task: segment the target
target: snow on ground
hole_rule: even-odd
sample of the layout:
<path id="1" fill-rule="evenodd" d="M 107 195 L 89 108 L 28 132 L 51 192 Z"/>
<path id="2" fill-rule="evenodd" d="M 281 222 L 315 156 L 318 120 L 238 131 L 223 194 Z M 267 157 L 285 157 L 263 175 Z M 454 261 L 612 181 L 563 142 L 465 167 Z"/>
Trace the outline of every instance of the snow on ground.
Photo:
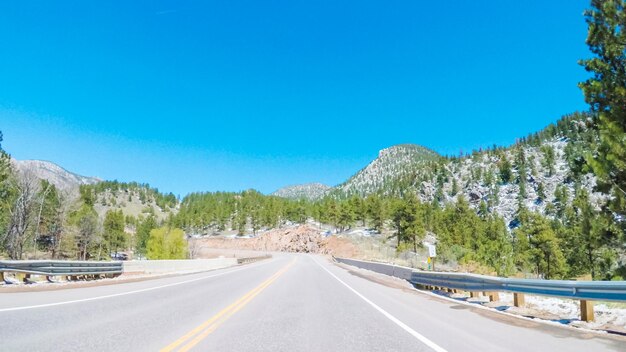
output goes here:
<path id="1" fill-rule="evenodd" d="M 455 294 L 438 291 L 436 291 L 437 294 L 446 296 L 451 298 L 481 305 L 508 313 L 571 326 L 594 330 L 609 331 L 624 334 L 626 333 L 626 304 L 620 303 L 597 302 L 594 304 L 595 318 L 595 322 L 585 322 L 580 320 L 580 302 L 577 300 L 563 299 L 554 297 L 550 297 L 526 295 L 525 300 L 526 304 L 525 307 L 517 307 L 513 306 L 513 293 L 499 293 L 499 301 L 495 302 L 489 302 L 489 297 L 483 296 L 469 299 L 467 294 Z"/>

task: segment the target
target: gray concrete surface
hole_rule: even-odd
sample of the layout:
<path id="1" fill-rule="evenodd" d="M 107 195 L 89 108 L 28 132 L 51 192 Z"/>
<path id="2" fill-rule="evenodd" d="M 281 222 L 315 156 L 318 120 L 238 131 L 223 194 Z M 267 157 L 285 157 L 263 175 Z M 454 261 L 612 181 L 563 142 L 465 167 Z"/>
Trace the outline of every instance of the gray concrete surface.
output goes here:
<path id="1" fill-rule="evenodd" d="M 124 273 L 136 273 L 159 274 L 178 272 L 203 271 L 224 268 L 237 265 L 237 258 L 231 258 L 198 259 L 184 260 L 141 260 L 123 261 L 123 269 Z"/>
<path id="2" fill-rule="evenodd" d="M 581 351 L 626 350 L 626 340 L 618 338 L 522 320 L 443 300 L 418 292 L 396 279 L 385 280 L 344 269 L 321 257 L 302 254 L 284 254 L 255 264 L 190 275 L 108 286 L 40 292 L 0 294 L 0 351 L 159 351 L 199 326 L 196 334 L 184 340 L 178 348 L 186 346 L 195 339 L 193 351 L 432 351 L 434 346 L 442 351 Z"/>

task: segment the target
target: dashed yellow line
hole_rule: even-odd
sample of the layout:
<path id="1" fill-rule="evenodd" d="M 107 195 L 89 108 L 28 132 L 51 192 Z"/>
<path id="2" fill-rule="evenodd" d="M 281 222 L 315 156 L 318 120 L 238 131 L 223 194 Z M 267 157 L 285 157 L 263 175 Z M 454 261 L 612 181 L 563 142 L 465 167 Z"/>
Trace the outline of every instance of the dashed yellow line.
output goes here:
<path id="1" fill-rule="evenodd" d="M 233 303 L 219 312 L 215 315 L 161 350 L 161 352 L 170 352 L 177 349 L 181 352 L 188 351 L 196 345 L 234 314 L 240 310 L 262 291 L 275 281 L 288 270 L 296 262 L 296 257 L 291 262 L 262 283 L 250 291 Z"/>

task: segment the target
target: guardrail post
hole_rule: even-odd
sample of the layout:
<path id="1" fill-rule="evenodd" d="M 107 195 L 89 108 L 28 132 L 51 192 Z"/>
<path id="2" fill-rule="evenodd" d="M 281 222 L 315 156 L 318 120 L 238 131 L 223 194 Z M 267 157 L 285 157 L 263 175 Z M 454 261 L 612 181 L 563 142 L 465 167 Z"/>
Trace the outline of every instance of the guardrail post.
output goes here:
<path id="1" fill-rule="evenodd" d="M 26 274 L 22 273 L 16 273 L 15 276 L 19 282 L 24 282 L 26 278 Z"/>
<path id="2" fill-rule="evenodd" d="M 497 292 L 489 292 L 488 297 L 489 295 L 489 300 L 490 302 L 499 301 L 499 293 Z"/>
<path id="3" fill-rule="evenodd" d="M 4 276 L 4 272 L 0 272 L 0 281 L 4 282 L 5 277 Z"/>
<path id="4" fill-rule="evenodd" d="M 524 294 L 520 293 L 514 293 L 514 306 L 517 307 L 523 307 L 525 304 L 525 298 Z"/>
<path id="5" fill-rule="evenodd" d="M 581 300 L 580 302 L 581 318 L 582 321 L 591 322 L 595 320 L 594 313 L 594 309 L 593 302 L 585 300 Z"/>

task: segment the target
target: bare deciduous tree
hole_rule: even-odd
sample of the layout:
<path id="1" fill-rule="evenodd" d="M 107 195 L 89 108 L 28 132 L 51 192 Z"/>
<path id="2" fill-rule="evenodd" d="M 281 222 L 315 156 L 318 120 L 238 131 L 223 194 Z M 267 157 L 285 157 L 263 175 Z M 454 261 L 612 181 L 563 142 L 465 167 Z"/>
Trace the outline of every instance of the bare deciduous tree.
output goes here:
<path id="1" fill-rule="evenodd" d="M 22 259 L 24 248 L 24 244 L 28 241 L 29 231 L 33 221 L 33 216 L 37 208 L 37 202 L 40 183 L 39 179 L 31 172 L 25 172 L 17 176 L 13 179 L 16 198 L 10 209 L 10 219 L 7 233 L 5 237 L 5 246 L 10 258 L 15 260 Z"/>
<path id="2" fill-rule="evenodd" d="M 88 258 L 89 249 L 92 245 L 97 244 L 98 240 L 99 224 L 97 215 L 93 212 L 88 211 L 83 213 L 78 220 L 77 227 L 77 234 L 76 239 L 78 250 L 78 256 L 80 260 L 87 260 Z"/>
<path id="3" fill-rule="evenodd" d="M 200 241 L 198 241 L 198 239 L 191 236 L 187 236 L 188 249 L 188 253 L 189 259 L 196 259 L 197 257 L 205 246 L 202 246 Z"/>

